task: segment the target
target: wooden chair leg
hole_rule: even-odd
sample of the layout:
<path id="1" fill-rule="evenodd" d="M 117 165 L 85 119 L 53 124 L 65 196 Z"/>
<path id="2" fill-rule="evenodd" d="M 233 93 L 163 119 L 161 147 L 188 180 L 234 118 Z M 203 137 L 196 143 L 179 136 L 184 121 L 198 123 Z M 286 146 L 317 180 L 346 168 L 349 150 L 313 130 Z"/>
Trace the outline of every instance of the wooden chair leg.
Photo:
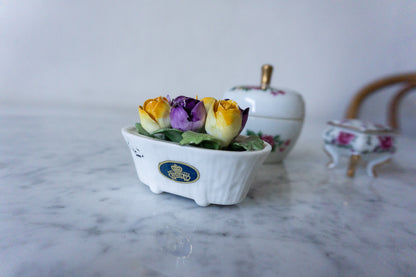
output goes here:
<path id="1" fill-rule="evenodd" d="M 390 103 L 389 110 L 389 115 L 388 119 L 389 121 L 389 125 L 393 128 L 397 130 L 399 129 L 398 116 L 398 110 L 401 99 L 405 96 L 408 92 L 415 91 L 416 87 L 416 81 L 415 83 L 411 83 L 406 86 L 399 91 L 394 97 Z"/>
<path id="2" fill-rule="evenodd" d="M 347 172 L 347 176 L 350 177 L 354 177 L 355 173 L 355 169 L 357 165 L 361 158 L 361 156 L 359 155 L 351 155 L 350 158 L 349 164 Z"/>

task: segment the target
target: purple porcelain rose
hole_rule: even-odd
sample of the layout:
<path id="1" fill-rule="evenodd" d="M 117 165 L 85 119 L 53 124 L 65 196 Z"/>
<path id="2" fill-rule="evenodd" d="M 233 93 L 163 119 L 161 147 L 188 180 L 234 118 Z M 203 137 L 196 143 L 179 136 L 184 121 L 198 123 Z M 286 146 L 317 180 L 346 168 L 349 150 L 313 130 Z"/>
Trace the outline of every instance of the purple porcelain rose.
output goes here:
<path id="1" fill-rule="evenodd" d="M 337 140 L 339 144 L 343 145 L 347 145 L 354 139 L 355 135 L 347 132 L 343 132 L 341 131 L 338 136 Z"/>
<path id="2" fill-rule="evenodd" d="M 205 107 L 203 102 L 193 98 L 183 96 L 179 96 L 171 101 L 171 105 L 170 120 L 172 128 L 178 129 L 184 131 L 198 131 L 204 127 L 206 118 L 206 112 Z"/>

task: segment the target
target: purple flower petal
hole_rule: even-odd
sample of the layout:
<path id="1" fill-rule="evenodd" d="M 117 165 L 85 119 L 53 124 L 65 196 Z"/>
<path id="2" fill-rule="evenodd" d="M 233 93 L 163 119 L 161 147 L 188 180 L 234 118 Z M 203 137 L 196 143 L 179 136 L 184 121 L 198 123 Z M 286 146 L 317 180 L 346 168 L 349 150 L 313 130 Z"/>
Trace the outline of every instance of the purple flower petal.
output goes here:
<path id="1" fill-rule="evenodd" d="M 200 102 L 199 100 L 191 98 L 187 98 L 185 101 L 185 108 L 187 111 L 191 111 L 195 106 L 196 105 Z"/>
<path id="2" fill-rule="evenodd" d="M 242 121 L 241 128 L 239 132 L 240 134 L 241 132 L 244 128 L 248 119 L 249 112 L 249 108 L 247 108 L 244 110 L 243 111 L 240 107 L 240 109 L 242 116 Z"/>
<path id="3" fill-rule="evenodd" d="M 192 126 L 191 122 L 188 119 L 188 114 L 184 109 L 184 108 L 180 106 L 176 106 L 171 109 L 170 116 L 171 124 L 172 128 L 178 129 L 184 131 L 189 131 Z"/>
<path id="4" fill-rule="evenodd" d="M 180 105 L 184 107 L 184 104 L 187 97 L 185 96 L 179 96 L 175 98 L 171 101 L 171 106 Z"/>
<path id="5" fill-rule="evenodd" d="M 205 108 L 204 103 L 201 101 L 199 101 L 193 108 L 191 111 L 191 120 L 193 121 L 194 125 L 193 131 L 194 130 L 198 130 L 202 128 L 205 125 L 206 115 L 207 114 Z"/>
<path id="6" fill-rule="evenodd" d="M 204 120 L 206 116 L 206 112 L 204 104 L 202 101 L 198 101 L 200 102 L 196 104 L 191 111 L 192 118 L 194 121 L 203 120 Z"/>

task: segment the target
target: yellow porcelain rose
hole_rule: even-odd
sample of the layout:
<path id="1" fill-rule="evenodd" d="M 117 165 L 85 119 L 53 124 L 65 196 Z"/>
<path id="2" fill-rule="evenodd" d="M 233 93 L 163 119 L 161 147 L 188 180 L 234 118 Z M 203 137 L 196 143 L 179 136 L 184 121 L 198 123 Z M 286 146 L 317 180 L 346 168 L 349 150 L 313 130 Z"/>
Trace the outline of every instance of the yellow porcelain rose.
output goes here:
<path id="1" fill-rule="evenodd" d="M 139 115 L 142 127 L 148 132 L 152 133 L 160 129 L 170 127 L 170 105 L 168 100 L 164 97 L 159 96 L 159 97 L 153 99 L 149 99 L 145 101 L 143 107 L 139 105 Z"/>
<path id="2" fill-rule="evenodd" d="M 232 100 L 214 100 L 216 99 L 211 97 L 207 97 L 202 99 L 203 102 L 207 111 L 207 115 L 205 127 L 206 132 L 210 135 L 215 137 L 221 141 L 221 146 L 224 147 L 228 146 L 233 139 L 240 133 L 244 126 L 247 120 L 248 112 L 248 108 L 244 111 L 241 110 L 236 102 Z"/>

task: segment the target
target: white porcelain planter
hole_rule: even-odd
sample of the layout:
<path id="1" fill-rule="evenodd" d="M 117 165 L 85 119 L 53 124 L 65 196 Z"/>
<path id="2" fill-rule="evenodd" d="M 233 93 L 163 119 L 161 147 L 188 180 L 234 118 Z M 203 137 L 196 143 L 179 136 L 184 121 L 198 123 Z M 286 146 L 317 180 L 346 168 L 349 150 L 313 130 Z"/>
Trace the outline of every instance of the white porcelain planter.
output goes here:
<path id="1" fill-rule="evenodd" d="M 127 127 L 122 129 L 122 134 L 131 151 L 138 176 L 141 182 L 149 186 L 152 192 L 157 193 L 166 192 L 193 199 L 199 206 L 206 206 L 210 204 L 231 205 L 241 202 L 246 196 L 258 168 L 264 161 L 271 150 L 271 146 L 266 143 L 264 150 L 239 152 L 232 151 L 212 150 L 189 146 L 182 146 L 176 143 L 150 138 L 137 133 L 134 127 Z"/>

